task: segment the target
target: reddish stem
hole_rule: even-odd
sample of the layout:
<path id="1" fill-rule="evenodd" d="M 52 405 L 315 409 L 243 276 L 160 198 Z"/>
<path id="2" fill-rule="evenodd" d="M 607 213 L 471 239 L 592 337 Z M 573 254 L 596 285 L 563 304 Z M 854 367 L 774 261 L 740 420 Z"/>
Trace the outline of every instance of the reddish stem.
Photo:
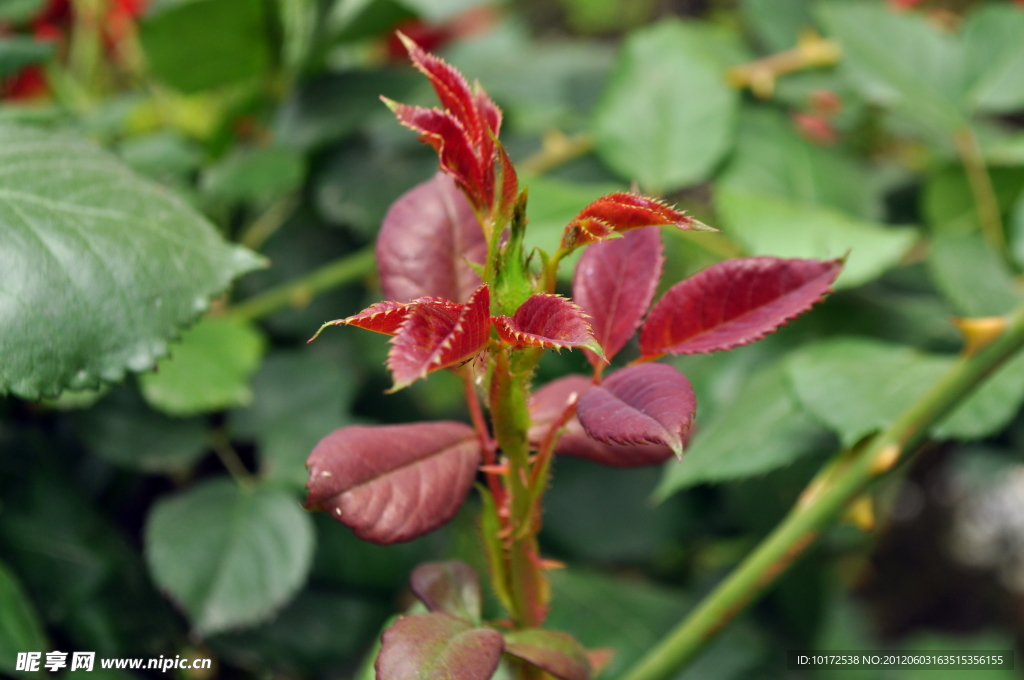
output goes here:
<path id="1" fill-rule="evenodd" d="M 486 467 L 484 470 L 489 488 L 497 506 L 502 507 L 504 500 L 504 489 L 500 482 L 500 473 L 494 472 L 497 467 L 497 443 L 491 435 L 485 419 L 473 379 L 471 371 L 467 369 L 462 371 L 463 382 L 465 390 L 467 404 L 471 419 L 480 439 L 484 463 Z"/>

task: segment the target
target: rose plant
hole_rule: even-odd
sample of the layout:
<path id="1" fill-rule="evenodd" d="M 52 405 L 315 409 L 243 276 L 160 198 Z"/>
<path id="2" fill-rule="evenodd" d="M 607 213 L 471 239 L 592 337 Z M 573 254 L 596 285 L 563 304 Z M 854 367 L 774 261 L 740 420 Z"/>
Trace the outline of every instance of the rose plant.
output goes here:
<path id="1" fill-rule="evenodd" d="M 399 120 L 438 152 L 441 173 L 399 197 L 386 215 L 375 249 L 385 300 L 356 314 L 324 324 L 353 326 L 391 336 L 387 364 L 397 391 L 443 368 L 461 376 L 473 425 L 450 421 L 346 426 L 327 435 L 310 454 L 307 508 L 326 511 L 366 541 L 385 544 L 411 540 L 450 521 L 482 474 L 480 525 L 492 590 L 508 618 L 483 622 L 478 575 L 460 561 L 425 563 L 412 572 L 411 588 L 429 612 L 400 617 L 384 634 L 375 669 L 380 680 L 415 678 L 487 679 L 504 657 L 521 678 L 540 677 L 541 672 L 566 680 L 590 679 L 600 658 L 566 633 L 542 629 L 551 597 L 545 572 L 557 564 L 543 559 L 536 540 L 543 521 L 542 504 L 554 455 L 573 455 L 617 467 L 652 465 L 682 454 L 695 420 L 696 400 L 689 380 L 674 367 L 654 361 L 663 356 L 723 351 L 758 340 L 821 301 L 840 272 L 842 261 L 753 257 L 726 260 L 672 286 L 652 305 L 661 275 L 663 256 L 659 225 L 699 231 L 711 228 L 655 198 L 622 192 L 605 195 L 579 210 L 553 251 L 524 252 L 527 194 L 499 137 L 502 113 L 478 83 L 471 87 L 456 69 L 402 36 L 411 60 L 432 84 L 442 108 L 422 108 L 384 100 Z M 531 380 L 543 350 L 582 349 L 593 368 L 592 376 L 569 375 L 534 390 Z M 587 248 L 576 269 L 571 300 L 555 293 L 559 261 L 578 248 Z M 639 356 L 623 368 L 604 373 L 639 329 Z"/>

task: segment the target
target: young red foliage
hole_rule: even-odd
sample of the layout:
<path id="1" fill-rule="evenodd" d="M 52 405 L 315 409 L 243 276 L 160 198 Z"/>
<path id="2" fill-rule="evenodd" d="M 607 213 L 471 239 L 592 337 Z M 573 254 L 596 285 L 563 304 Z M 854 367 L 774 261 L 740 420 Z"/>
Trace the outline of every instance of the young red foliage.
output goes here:
<path id="1" fill-rule="evenodd" d="M 446 613 L 478 624 L 481 617 L 482 599 L 479 578 L 475 570 L 464 562 L 457 560 L 423 563 L 416 567 L 410 577 L 410 587 L 414 595 L 432 612 Z"/>
<path id="2" fill-rule="evenodd" d="M 384 301 L 376 303 L 356 314 L 342 319 L 333 320 L 325 323 L 309 341 L 314 340 L 328 326 L 349 325 L 391 336 L 396 334 L 412 310 L 418 305 L 437 306 L 447 308 L 456 314 L 465 306 L 440 298 L 425 297 L 409 303 L 402 303 L 391 301 Z"/>
<path id="3" fill-rule="evenodd" d="M 640 345 L 642 356 L 653 359 L 666 354 L 689 354 L 719 351 L 754 342 L 809 309 L 831 291 L 831 285 L 841 270 L 842 262 L 838 260 L 829 261 L 751 257 L 724 261 L 709 267 L 669 289 L 650 312 L 641 330 Z"/>
<path id="4" fill-rule="evenodd" d="M 505 653 L 524 660 L 541 669 L 550 675 L 561 680 L 591 680 L 592 670 L 584 648 L 574 637 L 564 632 L 539 629 L 525 629 L 510 632 L 505 635 Z"/>
<path id="5" fill-rule="evenodd" d="M 654 444 L 620 444 L 599 442 L 588 435 L 575 415 L 567 423 L 555 449 L 555 454 L 577 457 L 614 467 L 636 467 L 660 464 L 674 454 L 668 446 Z M 591 379 L 583 375 L 573 374 L 549 382 L 531 395 L 529 407 L 532 423 L 528 438 L 534 446 L 538 446 L 547 433 L 551 423 L 563 413 L 573 392 L 579 398 L 593 386 Z"/>
<path id="6" fill-rule="evenodd" d="M 336 430 L 319 442 L 307 460 L 309 472 L 307 508 L 327 511 L 337 520 L 350 527 L 361 539 L 380 544 L 407 541 L 438 528 L 454 516 L 471 488 L 481 456 L 479 438 L 473 429 L 459 422 L 438 422 L 377 426 L 351 426 Z"/>
<path id="7" fill-rule="evenodd" d="M 383 291 L 389 300 L 406 302 L 425 297 L 436 297 L 464 303 L 481 284 L 480 277 L 468 263 L 482 263 L 486 257 L 487 245 L 483 232 L 470 204 L 451 178 L 439 173 L 431 179 L 418 185 L 401 196 L 389 209 L 384 219 L 376 242 L 376 258 Z"/>
<path id="8" fill-rule="evenodd" d="M 484 284 L 470 298 L 465 305 L 414 305 L 393 339 L 386 363 L 394 379 L 393 391 L 403 388 L 431 372 L 468 361 L 485 347 L 489 339 L 490 323 L 489 309 L 490 303 L 489 288 Z"/>
<path id="9" fill-rule="evenodd" d="M 590 436 L 602 442 L 625 444 L 653 443 L 666 445 L 681 458 L 696 408 L 696 399 L 688 379 L 671 366 L 664 364 L 642 364 L 617 371 L 598 386 L 594 386 L 580 397 L 577 412 L 580 423 Z"/>
<path id="10" fill-rule="evenodd" d="M 443 613 L 404 615 L 385 631 L 382 637 L 382 645 L 375 664 L 377 680 L 489 680 L 496 669 L 504 648 L 504 641 L 501 634 L 493 629 L 476 627 L 468 621 Z"/>
<path id="11" fill-rule="evenodd" d="M 586 314 L 573 302 L 560 296 L 551 294 L 537 294 L 527 299 L 511 316 L 496 316 L 492 320 L 502 340 L 516 348 L 533 347 L 558 348 L 586 348 L 602 356 L 603 351 L 595 339 Z"/>
<path id="12" fill-rule="evenodd" d="M 590 317 L 595 339 L 601 345 L 609 362 L 616 355 L 634 334 L 652 301 L 661 275 L 664 259 L 660 231 L 656 229 L 638 229 L 627 233 L 621 238 L 594 244 L 587 248 L 576 267 L 573 285 L 573 298 Z M 587 357 L 595 368 L 604 363 L 595 355 L 587 350 Z"/>
<path id="13" fill-rule="evenodd" d="M 618 192 L 601 197 L 584 208 L 565 228 L 562 239 L 561 247 L 568 250 L 606 239 L 617 233 L 650 226 L 673 225 L 683 230 L 715 230 L 656 199 L 625 192 Z"/>

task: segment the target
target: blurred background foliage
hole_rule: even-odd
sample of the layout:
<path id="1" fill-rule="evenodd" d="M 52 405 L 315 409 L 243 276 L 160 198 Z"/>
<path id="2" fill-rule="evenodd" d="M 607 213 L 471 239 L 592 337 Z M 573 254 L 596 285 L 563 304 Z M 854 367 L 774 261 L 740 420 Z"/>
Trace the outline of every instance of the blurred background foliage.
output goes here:
<path id="1" fill-rule="evenodd" d="M 442 531 L 406 544 L 382 548 L 359 541 L 341 524 L 302 511 L 305 457 L 321 436 L 345 424 L 465 417 L 458 381 L 445 372 L 389 397 L 382 339 L 339 328 L 306 345 L 315 328 L 378 300 L 371 246 L 388 204 L 436 170 L 433 154 L 397 124 L 377 96 L 430 105 L 427 84 L 408 67 L 392 32 L 399 28 L 482 83 L 507 114 L 503 137 L 530 191 L 528 245 L 551 249 L 566 222 L 590 199 L 632 185 L 677 203 L 722 234 L 666 232 L 666 286 L 720 259 L 742 254 L 849 258 L 835 294 L 816 310 L 761 343 L 723 355 L 674 359 L 697 387 L 699 431 L 685 460 L 659 469 L 614 470 L 569 458 L 558 460 L 545 514 L 544 549 L 569 567 L 553 573 L 554 603 L 549 626 L 571 631 L 588 646 L 617 649 L 603 677 L 616 678 L 775 525 L 829 453 L 885 426 L 943 372 L 962 344 L 951 318 L 1001 315 L 1021 302 L 1024 261 L 1024 8 L 1002 1 L 617 0 L 0 0 L 0 128 L 62 133 L 98 142 L 134 172 L 206 215 L 224 239 L 262 254 L 270 266 L 241 277 L 151 370 L 97 389 L 35 391 L 5 384 L 0 413 L 0 673 L 14 673 L 15 651 L 96 651 L 101 657 L 199 655 L 215 658 L 215 670 L 192 678 L 365 678 L 371 645 L 387 619 L 411 603 L 405 579 L 416 562 L 450 556 L 481 564 L 473 503 Z M 884 482 L 679 677 L 723 680 L 832 676 L 784 671 L 785 649 L 1007 649 L 1024 640 L 1024 361 L 1018 358 L 933 433 L 935 442 L 913 464 Z M 544 358 L 538 382 L 584 367 L 582 356 L 565 353 Z M 28 171 L 60 179 L 62 156 Z M 872 675 L 910 680 L 924 671 Z"/>

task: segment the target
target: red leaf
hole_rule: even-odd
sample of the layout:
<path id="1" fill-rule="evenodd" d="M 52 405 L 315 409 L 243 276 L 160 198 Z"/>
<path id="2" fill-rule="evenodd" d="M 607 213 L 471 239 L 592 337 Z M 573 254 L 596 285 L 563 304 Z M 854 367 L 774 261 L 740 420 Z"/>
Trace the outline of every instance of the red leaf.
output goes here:
<path id="1" fill-rule="evenodd" d="M 352 528 L 359 538 L 379 544 L 407 541 L 434 530 L 453 518 L 471 488 L 481 457 L 479 438 L 471 427 L 457 422 L 438 422 L 375 426 L 351 426 L 336 430 L 320 441 L 306 460 L 310 472 L 306 508 L 327 511 L 337 520 Z"/>
<path id="2" fill-rule="evenodd" d="M 410 578 L 411 590 L 427 607 L 431 612 L 439 612 L 449 614 L 474 623 L 479 623 L 481 616 L 481 594 L 479 578 L 476 572 L 467 563 L 457 560 L 423 563 L 416 567 Z"/>
<path id="3" fill-rule="evenodd" d="M 474 95 L 462 75 L 453 67 L 434 55 L 423 50 L 414 42 L 400 32 L 398 36 L 405 46 L 413 63 L 430 81 L 443 107 L 452 113 L 469 135 L 471 140 L 478 144 L 484 132 Z"/>
<path id="4" fill-rule="evenodd" d="M 560 680 L 588 680 L 591 676 L 591 668 L 584 647 L 571 635 L 565 632 L 539 629 L 525 629 L 505 633 L 505 650 L 508 654 L 527 661 Z"/>
<path id="5" fill-rule="evenodd" d="M 655 444 L 612 444 L 600 442 L 590 437 L 585 431 L 577 418 L 573 417 L 567 423 L 555 449 L 555 454 L 572 456 L 615 467 L 635 467 L 660 464 L 672 456 L 672 450 L 666 446 Z M 590 379 L 581 375 L 569 375 L 546 384 L 531 396 L 530 412 L 533 425 L 528 433 L 531 444 L 539 445 L 554 420 L 559 417 L 568 403 L 570 395 L 575 392 L 579 398 L 593 386 Z"/>
<path id="6" fill-rule="evenodd" d="M 392 346 L 388 355 L 387 364 L 395 383 L 391 391 L 401 389 L 431 372 L 468 361 L 488 344 L 490 325 L 489 306 L 489 289 L 485 284 L 477 290 L 465 305 L 454 306 L 436 305 L 415 305 L 391 342 Z"/>
<path id="7" fill-rule="evenodd" d="M 709 267 L 669 289 L 650 312 L 641 330 L 640 345 L 642 356 L 652 358 L 667 354 L 689 354 L 719 351 L 754 342 L 807 310 L 822 299 L 841 270 L 842 264 L 839 260 L 829 261 L 752 257 L 725 261 Z"/>
<path id="8" fill-rule="evenodd" d="M 612 374 L 601 385 L 593 387 L 581 396 L 577 409 L 578 418 L 584 429 L 590 436 L 602 442 L 626 444 L 654 443 L 667 445 L 681 458 L 696 407 L 695 397 L 688 379 L 672 367 L 664 364 L 649 363 L 625 368 Z"/>
<path id="9" fill-rule="evenodd" d="M 493 318 L 493 322 L 502 340 L 516 347 L 540 347 L 567 348 L 586 347 L 599 354 L 603 354 L 601 347 L 596 341 L 586 315 L 578 306 L 568 299 L 552 294 L 538 294 L 530 297 L 515 311 L 512 317 L 498 316 Z"/>
<path id="10" fill-rule="evenodd" d="M 594 244 L 585 251 L 576 267 L 573 285 L 573 298 L 592 319 L 591 323 L 595 338 L 604 350 L 606 358 L 610 361 L 632 337 L 652 301 L 662 270 L 664 259 L 660 232 L 656 229 L 641 229 L 627 233 L 623 238 Z M 596 368 L 599 358 L 588 352 L 587 357 Z"/>
<path id="11" fill-rule="evenodd" d="M 376 303 L 354 315 L 343 319 L 332 320 L 323 324 L 309 342 L 313 340 L 328 326 L 349 325 L 388 335 L 395 335 L 413 308 L 418 305 L 430 305 L 451 308 L 456 314 L 464 306 L 439 298 L 424 297 L 409 303 L 402 303 L 391 301 L 384 301 Z"/>
<path id="12" fill-rule="evenodd" d="M 510 216 L 519 193 L 519 186 L 517 172 L 504 147 L 505 146 L 498 145 L 498 159 L 501 170 L 501 193 L 499 197 L 498 214 L 506 217 Z"/>
<path id="13" fill-rule="evenodd" d="M 441 169 L 458 181 L 471 199 L 481 206 L 489 205 L 493 198 L 493 178 L 489 186 L 484 180 L 484 170 L 474 148 L 469 132 L 448 112 L 422 107 L 405 105 L 382 97 L 382 99 L 395 114 L 401 123 L 420 134 L 422 139 L 438 152 Z M 488 174 L 493 177 L 493 166 Z"/>
<path id="14" fill-rule="evenodd" d="M 388 299 L 403 302 L 429 296 L 460 302 L 465 302 L 480 285 L 480 278 L 468 262 L 482 263 L 486 257 L 487 244 L 482 230 L 468 201 L 452 180 L 439 172 L 432 179 L 418 185 L 399 198 L 391 207 L 385 217 L 377 240 L 376 255 L 382 288 Z"/>
<path id="15" fill-rule="evenodd" d="M 618 192 L 601 197 L 587 206 L 565 227 L 561 247 L 570 249 L 608 238 L 614 233 L 645 227 L 663 225 L 674 225 L 683 230 L 713 230 L 700 222 L 656 199 L 625 192 Z"/>
<path id="16" fill-rule="evenodd" d="M 402 616 L 382 635 L 382 645 L 375 664 L 377 680 L 489 680 L 497 667 L 504 647 L 504 641 L 500 633 L 490 628 L 479 628 L 464 620 L 442 613 L 431 613 Z"/>

